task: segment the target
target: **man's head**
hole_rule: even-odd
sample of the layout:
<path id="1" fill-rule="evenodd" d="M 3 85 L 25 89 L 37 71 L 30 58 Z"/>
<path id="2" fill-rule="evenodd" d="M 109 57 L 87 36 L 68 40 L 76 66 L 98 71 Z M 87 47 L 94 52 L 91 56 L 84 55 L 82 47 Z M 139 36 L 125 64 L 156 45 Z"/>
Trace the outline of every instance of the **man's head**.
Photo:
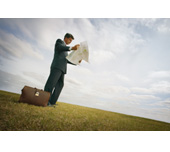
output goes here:
<path id="1" fill-rule="evenodd" d="M 64 40 L 67 45 L 69 45 L 72 41 L 73 39 L 74 41 L 74 38 L 72 34 L 68 33 L 66 33 L 64 37 Z"/>

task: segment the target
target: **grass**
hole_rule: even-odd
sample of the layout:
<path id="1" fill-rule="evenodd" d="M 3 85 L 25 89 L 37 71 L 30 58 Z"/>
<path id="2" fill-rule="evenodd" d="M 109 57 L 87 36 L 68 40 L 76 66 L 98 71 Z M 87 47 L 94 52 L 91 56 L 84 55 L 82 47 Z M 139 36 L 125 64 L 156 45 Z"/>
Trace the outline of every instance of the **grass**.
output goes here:
<path id="1" fill-rule="evenodd" d="M 19 94 L 11 93 L 3 91 L 0 91 L 0 130 L 3 131 L 87 131 L 145 131 L 170 131 L 170 123 L 167 123 L 139 117 L 132 116 L 101 110 L 75 105 L 59 102 L 57 108 L 47 107 L 40 107 L 26 104 L 22 103 L 18 103 Z"/>

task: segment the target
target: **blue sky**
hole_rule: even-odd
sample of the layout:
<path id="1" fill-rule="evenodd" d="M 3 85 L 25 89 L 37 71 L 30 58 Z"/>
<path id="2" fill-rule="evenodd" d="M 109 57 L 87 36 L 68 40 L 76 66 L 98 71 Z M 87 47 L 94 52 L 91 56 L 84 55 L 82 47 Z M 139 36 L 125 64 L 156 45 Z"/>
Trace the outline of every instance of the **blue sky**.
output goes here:
<path id="1" fill-rule="evenodd" d="M 157 18 L 151 19 L 137 19 L 123 18 L 119 19 L 113 18 L 91 18 L 89 19 L 83 18 L 35 19 L 0 19 L 0 89 L 20 93 L 24 85 L 28 85 L 34 87 L 43 88 L 50 71 L 50 65 L 53 57 L 54 45 L 57 38 L 63 39 L 64 34 L 68 32 L 72 33 L 75 38 L 71 45 L 74 45 L 83 41 L 87 41 L 89 46 L 90 54 L 90 64 L 83 61 L 80 66 L 76 66 L 68 65 L 68 71 L 65 77 L 65 86 L 58 101 L 107 110 L 122 113 L 144 117 L 163 121 L 170 122 L 170 64 L 169 60 L 170 56 L 170 19 Z"/>

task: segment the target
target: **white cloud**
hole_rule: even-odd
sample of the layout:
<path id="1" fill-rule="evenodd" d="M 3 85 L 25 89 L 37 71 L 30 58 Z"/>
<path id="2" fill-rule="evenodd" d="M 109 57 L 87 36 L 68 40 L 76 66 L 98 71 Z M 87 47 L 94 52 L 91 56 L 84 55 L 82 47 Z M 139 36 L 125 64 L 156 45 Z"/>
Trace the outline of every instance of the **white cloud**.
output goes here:
<path id="1" fill-rule="evenodd" d="M 154 95 L 158 95 L 159 93 L 159 97 L 161 95 L 165 95 L 165 94 L 170 96 L 170 82 L 166 81 L 160 81 L 150 84 L 150 87 L 145 88 L 137 87 L 133 87 L 132 86 L 131 91 L 138 94 L 142 94 L 147 95 L 149 94 Z"/>
<path id="2" fill-rule="evenodd" d="M 152 90 L 148 88 L 144 88 L 134 87 L 132 89 L 131 87 L 131 91 L 134 93 L 141 94 L 152 94 Z"/>
<path id="3" fill-rule="evenodd" d="M 151 86 L 152 89 L 155 94 L 157 93 L 164 94 L 169 94 L 170 96 L 170 82 L 164 81 L 160 81 L 157 83 L 153 83 Z"/>
<path id="4" fill-rule="evenodd" d="M 98 50 L 96 51 L 95 51 L 90 54 L 92 57 L 89 59 L 91 59 L 91 63 L 94 64 L 99 65 L 107 63 L 114 60 L 116 57 L 113 52 L 109 52 L 105 50 Z"/>
<path id="5" fill-rule="evenodd" d="M 116 77 L 120 80 L 124 82 L 129 82 L 130 81 L 129 78 L 121 74 L 116 74 Z"/>
<path id="6" fill-rule="evenodd" d="M 25 71 L 23 73 L 24 77 L 25 76 L 29 78 L 29 79 L 33 79 L 37 81 L 42 84 L 44 84 L 46 82 L 46 78 L 44 77 L 45 76 L 40 73 L 33 72 Z M 37 72 L 38 72 L 38 71 L 37 70 Z"/>
<path id="7" fill-rule="evenodd" d="M 170 98 L 167 98 L 164 102 L 164 103 L 169 105 L 169 109 L 170 107 Z"/>
<path id="8" fill-rule="evenodd" d="M 130 53 L 135 53 L 133 52 L 139 51 L 139 47 L 143 45 L 145 41 L 138 33 L 134 32 L 134 30 L 132 26 L 129 26 L 129 24 L 128 20 L 118 19 L 111 19 L 104 22 L 99 22 L 99 24 L 100 30 L 98 34 L 101 37 L 97 38 L 100 40 L 98 44 L 102 48 L 108 48 L 106 49 L 116 53 L 117 54 L 122 53 L 126 51 Z"/>
<path id="9" fill-rule="evenodd" d="M 152 71 L 149 75 L 148 77 L 153 79 L 160 78 L 170 78 L 170 71 Z"/>
<path id="10" fill-rule="evenodd" d="M 138 22 L 142 25 L 147 27 L 151 29 L 155 28 L 155 25 L 157 25 L 157 21 L 160 19 L 154 18 L 140 18 L 142 19 L 137 19 L 137 23 Z"/>
<path id="11" fill-rule="evenodd" d="M 141 25 L 145 26 L 150 29 L 155 31 L 156 32 L 163 34 L 169 34 L 170 30 L 170 20 L 168 19 L 152 18 L 144 18 L 142 19 L 137 19 L 137 23 L 138 21 Z"/>
<path id="12" fill-rule="evenodd" d="M 73 85 L 71 84 L 76 85 L 78 85 L 79 86 L 83 84 L 81 82 L 76 80 L 76 79 L 68 77 L 67 76 L 65 80 L 67 83 L 71 83 L 68 85 Z"/>
<path id="13" fill-rule="evenodd" d="M 39 59 L 41 59 L 42 61 L 43 57 L 41 53 L 40 55 L 40 52 L 38 52 L 37 48 L 32 46 L 27 42 L 16 37 L 12 34 L 4 32 L 5 31 L 0 30 L 0 36 L 1 34 L 0 41 L 0 48 L 1 48 L 0 50 L 2 55 L 7 58 L 12 57 L 22 58 L 28 55 L 28 56 L 33 57 Z"/>
<path id="14" fill-rule="evenodd" d="M 131 100 L 134 101 L 146 101 L 150 100 L 155 101 L 156 100 L 160 100 L 161 98 L 151 95 L 143 95 L 131 94 L 130 97 Z"/>
<path id="15" fill-rule="evenodd" d="M 165 34 L 169 34 L 170 32 L 170 23 L 169 19 L 166 19 L 162 20 L 162 21 L 157 27 L 158 32 Z"/>
<path id="16" fill-rule="evenodd" d="M 11 29 L 16 30 L 16 31 L 21 33 L 22 34 L 16 33 L 15 34 L 22 39 L 27 39 L 28 42 L 30 40 L 34 43 L 38 45 L 38 47 L 45 49 L 52 49 L 55 41 L 55 36 L 57 36 L 55 32 L 52 32 L 58 27 L 55 27 L 56 23 L 56 20 L 52 19 L 11 19 L 9 20 L 7 19 L 3 22 L 6 22 Z M 60 23 L 61 23 L 61 26 L 62 26 L 62 21 L 58 23 Z M 59 27 L 60 25 L 60 24 L 58 25 Z"/>

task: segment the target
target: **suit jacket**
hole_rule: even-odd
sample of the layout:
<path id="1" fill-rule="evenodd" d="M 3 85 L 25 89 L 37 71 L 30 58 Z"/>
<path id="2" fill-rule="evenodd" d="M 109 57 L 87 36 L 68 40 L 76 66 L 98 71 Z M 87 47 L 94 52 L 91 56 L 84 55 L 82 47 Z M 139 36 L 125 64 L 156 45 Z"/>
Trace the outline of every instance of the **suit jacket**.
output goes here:
<path id="1" fill-rule="evenodd" d="M 66 57 L 68 54 L 67 52 L 71 50 L 68 49 L 71 47 L 66 46 L 64 42 L 65 41 L 60 40 L 62 39 L 57 39 L 55 45 L 54 53 L 54 57 L 51 65 L 51 69 L 55 68 L 60 69 L 65 75 L 67 71 L 67 63 L 72 64 L 72 63 L 67 60 Z M 74 63 L 73 65 L 75 65 Z"/>

